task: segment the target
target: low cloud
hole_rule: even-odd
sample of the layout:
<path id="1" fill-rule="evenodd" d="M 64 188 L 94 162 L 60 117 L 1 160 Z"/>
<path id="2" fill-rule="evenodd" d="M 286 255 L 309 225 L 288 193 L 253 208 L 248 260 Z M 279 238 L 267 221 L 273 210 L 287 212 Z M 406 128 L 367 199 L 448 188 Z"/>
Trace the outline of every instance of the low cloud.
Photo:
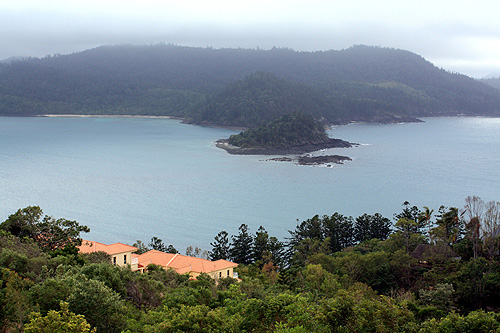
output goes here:
<path id="1" fill-rule="evenodd" d="M 438 15 L 419 16 L 422 7 L 397 4 L 390 7 L 391 1 L 384 0 L 381 7 L 373 8 L 372 2 L 360 1 L 355 2 L 365 6 L 345 5 L 339 3 L 313 0 L 308 7 L 302 7 L 298 1 L 285 2 L 279 1 L 260 6 L 225 1 L 215 4 L 190 0 L 188 4 L 174 4 L 150 0 L 143 3 L 138 1 L 122 2 L 111 0 L 100 5 L 95 1 L 85 2 L 65 2 L 51 0 L 48 7 L 29 7 L 29 2 L 21 0 L 22 10 L 12 5 L 0 11 L 0 45 L 0 59 L 12 56 L 33 56 L 42 57 L 49 54 L 76 52 L 106 44 L 149 44 L 163 42 L 191 46 L 231 47 L 254 48 L 288 47 L 297 50 L 311 51 L 347 48 L 355 44 L 363 44 L 404 49 L 421 55 L 439 67 L 477 77 L 483 76 L 499 69 L 500 64 L 493 59 L 500 59 L 500 40 L 497 23 L 489 18 L 474 22 L 471 18 L 459 19 L 454 12 L 438 21 Z"/>

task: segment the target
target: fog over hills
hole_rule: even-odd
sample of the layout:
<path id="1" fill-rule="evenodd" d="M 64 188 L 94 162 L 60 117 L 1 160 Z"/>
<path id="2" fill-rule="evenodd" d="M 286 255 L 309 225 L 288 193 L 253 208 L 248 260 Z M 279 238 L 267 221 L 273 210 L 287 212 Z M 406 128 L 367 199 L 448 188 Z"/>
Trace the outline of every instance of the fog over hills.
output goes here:
<path id="1" fill-rule="evenodd" d="M 464 115 L 500 115 L 500 91 L 472 78 L 440 69 L 417 54 L 402 50 L 361 45 L 338 51 L 298 52 L 288 49 L 220 49 L 187 47 L 164 44 L 146 46 L 104 46 L 73 54 L 29 59 L 0 64 L 0 115 L 35 115 L 51 113 L 168 115 L 186 118 L 194 122 L 238 126 L 253 126 L 258 120 L 248 121 L 247 113 L 254 119 L 268 115 L 271 109 L 276 116 L 295 111 L 307 112 L 330 123 L 341 123 L 351 121 L 405 121 L 424 116 Z"/>
<path id="2" fill-rule="evenodd" d="M 482 82 L 498 89 L 500 89 L 500 76 L 496 77 L 486 78 L 479 80 Z"/>

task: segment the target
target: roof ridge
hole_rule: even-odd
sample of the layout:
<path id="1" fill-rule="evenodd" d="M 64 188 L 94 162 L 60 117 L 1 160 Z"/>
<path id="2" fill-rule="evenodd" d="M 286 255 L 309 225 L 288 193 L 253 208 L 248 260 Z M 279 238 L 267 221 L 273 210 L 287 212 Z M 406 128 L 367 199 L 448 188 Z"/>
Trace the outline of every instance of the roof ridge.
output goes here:
<path id="1" fill-rule="evenodd" d="M 170 260 L 166 265 L 165 267 L 169 267 L 167 266 L 180 254 L 176 253 Z"/>
<path id="2" fill-rule="evenodd" d="M 116 242 L 111 244 L 107 244 L 105 245 L 109 246 L 117 244 L 125 245 L 127 246 L 134 247 L 134 246 L 124 243 L 120 242 Z"/>

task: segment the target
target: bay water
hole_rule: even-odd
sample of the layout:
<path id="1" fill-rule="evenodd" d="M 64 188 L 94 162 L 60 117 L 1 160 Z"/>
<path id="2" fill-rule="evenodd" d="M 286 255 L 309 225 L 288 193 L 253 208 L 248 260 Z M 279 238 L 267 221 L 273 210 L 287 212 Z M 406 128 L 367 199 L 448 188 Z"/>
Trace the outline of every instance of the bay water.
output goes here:
<path id="1" fill-rule="evenodd" d="M 355 217 L 364 214 L 380 213 L 389 218 L 401 210 L 404 200 L 420 207 L 426 206 L 437 211 L 440 205 L 462 207 L 466 196 L 477 195 L 487 201 L 500 199 L 500 118 L 427 118 L 424 123 L 396 124 L 354 124 L 334 127 L 329 132 L 330 136 L 361 144 L 354 148 L 332 149 L 314 153 L 346 155 L 353 161 L 331 167 L 299 166 L 289 162 L 270 162 L 267 156 L 243 156 L 231 155 L 215 147 L 214 141 L 238 132 L 233 130 L 186 125 L 175 119 L 153 118 L 76 118 L 44 117 L 22 118 L 0 117 L 0 222 L 18 209 L 31 205 L 39 205 L 47 215 L 75 220 L 91 228 L 91 233 L 82 237 L 106 243 L 122 242 L 132 244 L 138 239 L 148 243 L 153 235 L 176 247 L 183 254 L 188 245 L 210 250 L 210 243 L 220 230 L 225 230 L 230 234 L 237 234 L 239 225 L 246 223 L 253 234 L 261 224 L 270 234 L 283 240 L 299 221 L 318 215 L 338 213 Z"/>

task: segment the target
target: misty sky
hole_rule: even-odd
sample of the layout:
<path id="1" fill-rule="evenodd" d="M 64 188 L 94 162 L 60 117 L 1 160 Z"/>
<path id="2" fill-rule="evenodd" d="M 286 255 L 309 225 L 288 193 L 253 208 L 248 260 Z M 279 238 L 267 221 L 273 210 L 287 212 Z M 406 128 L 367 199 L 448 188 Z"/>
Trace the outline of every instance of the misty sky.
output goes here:
<path id="1" fill-rule="evenodd" d="M 49 0 L 39 1 L 17 0 L 0 0 L 0 59 L 16 56 L 32 56 L 41 57 L 51 54 L 66 54 L 108 44 L 153 44 L 161 42 L 190 46 L 270 49 L 274 46 L 308 51 L 342 49 L 358 44 L 372 45 L 405 49 L 419 54 L 439 67 L 478 78 L 491 74 L 500 77 L 500 5 L 497 0 L 451 1 L 429 0 L 409 1 L 377 0 L 311 0 L 307 1 L 283 0 L 239 0 L 179 0 L 175 1 L 167 0 Z"/>

